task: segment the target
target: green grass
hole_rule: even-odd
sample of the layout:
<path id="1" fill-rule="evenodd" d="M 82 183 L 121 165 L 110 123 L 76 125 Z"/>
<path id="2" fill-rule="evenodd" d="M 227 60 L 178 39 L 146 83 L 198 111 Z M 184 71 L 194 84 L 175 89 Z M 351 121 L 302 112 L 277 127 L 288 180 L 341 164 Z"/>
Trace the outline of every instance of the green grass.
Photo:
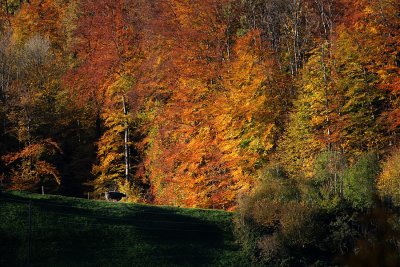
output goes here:
<path id="1" fill-rule="evenodd" d="M 34 194 L 18 192 L 9 192 L 0 197 L 0 266 L 35 266 L 202 266 L 250 266 L 235 243 L 232 231 L 232 213 L 214 210 L 190 209 L 123 203 L 113 203 L 55 196 Z M 29 200 L 31 204 L 31 230 L 29 235 Z M 31 248 L 29 254 L 29 237 L 30 236 Z"/>

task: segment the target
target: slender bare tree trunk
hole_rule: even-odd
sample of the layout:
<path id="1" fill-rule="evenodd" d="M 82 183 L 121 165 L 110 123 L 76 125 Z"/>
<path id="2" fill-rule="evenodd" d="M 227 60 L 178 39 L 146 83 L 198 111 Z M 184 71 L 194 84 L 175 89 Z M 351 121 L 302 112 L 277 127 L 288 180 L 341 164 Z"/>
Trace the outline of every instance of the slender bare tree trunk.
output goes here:
<path id="1" fill-rule="evenodd" d="M 124 147 L 125 167 L 125 178 L 127 182 L 130 181 L 130 162 L 129 157 L 130 159 L 129 142 L 129 127 L 128 123 L 127 118 L 125 118 L 125 122 L 124 139 Z M 126 117 L 128 113 L 128 109 L 126 101 L 125 96 L 123 96 L 123 108 L 124 114 Z"/>

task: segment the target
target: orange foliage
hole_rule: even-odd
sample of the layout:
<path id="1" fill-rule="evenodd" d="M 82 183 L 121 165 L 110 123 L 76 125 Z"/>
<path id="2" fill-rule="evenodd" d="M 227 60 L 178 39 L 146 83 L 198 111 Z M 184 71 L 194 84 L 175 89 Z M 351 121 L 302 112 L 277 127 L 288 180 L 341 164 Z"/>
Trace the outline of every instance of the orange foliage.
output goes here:
<path id="1" fill-rule="evenodd" d="M 1 158 L 7 165 L 14 166 L 14 170 L 11 179 L 13 189 L 26 190 L 31 190 L 36 188 L 39 184 L 43 185 L 44 181 L 49 178 L 55 181 L 59 186 L 61 182 L 60 174 L 56 167 L 46 161 L 46 158 L 62 153 L 61 149 L 57 143 L 50 139 L 43 140 L 44 141 L 28 145 L 18 152 L 6 155 Z"/>
<path id="2" fill-rule="evenodd" d="M 73 52 L 76 58 L 75 66 L 69 72 L 65 78 L 66 85 L 71 91 L 71 96 L 81 107 L 91 103 L 96 113 L 99 113 L 104 102 L 105 92 L 110 79 L 120 65 L 130 60 L 133 48 L 132 43 L 135 38 L 132 27 L 134 26 L 128 23 L 129 18 L 126 10 L 128 3 L 122 0 L 118 1 L 104 0 L 100 1 L 86 0 L 80 3 L 79 10 L 80 14 L 76 28 L 76 43 Z"/>
<path id="3" fill-rule="evenodd" d="M 30 37 L 36 33 L 49 38 L 54 48 L 59 51 L 64 47 L 65 37 L 63 31 L 61 22 L 62 14 L 62 7 L 58 5 L 55 1 L 49 0 L 33 0 L 23 4 L 21 9 L 13 19 L 12 22 L 15 36 L 18 41 L 25 42 Z"/>
<path id="4" fill-rule="evenodd" d="M 163 64 L 163 72 L 159 73 L 157 85 L 162 87 L 156 100 L 168 101 L 160 108 L 159 115 L 156 119 L 154 130 L 156 135 L 147 141 L 152 143 L 149 152 L 148 168 L 152 173 L 152 191 L 157 203 L 181 204 L 186 206 L 221 207 L 226 204 L 226 200 L 220 200 L 213 203 L 212 195 L 215 190 L 214 184 L 218 183 L 218 172 L 224 173 L 224 166 L 219 161 L 219 152 L 213 141 L 215 134 L 211 123 L 212 115 L 207 110 L 214 100 L 215 91 L 218 87 L 219 71 L 221 67 L 221 41 L 223 34 L 223 26 L 215 9 L 222 2 L 209 0 L 205 1 L 179 2 L 175 1 L 169 1 L 169 9 L 164 11 L 162 19 L 166 20 L 165 25 L 171 25 L 177 30 L 172 37 L 168 31 L 164 33 L 160 32 L 161 42 L 167 45 L 155 64 Z M 154 30 L 158 31 L 161 24 L 154 24 Z"/>
<path id="5" fill-rule="evenodd" d="M 1 117 L 13 130 L 8 129 L 8 137 L 16 142 L 26 142 L 28 146 L 1 158 L 7 163 L 7 171 L 14 170 L 14 185 L 22 187 L 36 186 L 41 180 L 54 177 L 59 183 L 59 172 L 49 163 L 60 148 L 48 138 L 55 130 L 44 129 L 45 121 L 54 113 L 68 112 L 69 118 L 53 119 L 67 128 L 73 127 L 80 147 L 90 150 L 83 140 L 97 144 L 98 163 L 90 162 L 107 183 L 121 180 L 124 172 L 122 148 L 132 148 L 132 178 L 148 190 L 147 199 L 155 203 L 233 209 L 238 195 L 250 191 L 259 170 L 272 159 L 285 157 L 284 165 L 296 164 L 290 174 L 312 166 L 312 157 L 323 148 L 339 148 L 353 153 L 385 143 L 382 135 L 389 135 L 400 126 L 399 96 L 400 88 L 400 3 L 395 0 L 351 0 L 259 1 L 199 0 L 184 1 L 168 0 L 159 1 L 133 0 L 76 0 L 66 1 L 33 0 L 26 2 L 14 15 L 0 10 L 0 32 L 10 18 L 15 47 L 26 45 L 28 40 L 41 41 L 49 61 L 44 70 L 29 65 L 22 76 L 16 59 L 16 73 L 2 79 L 2 101 L 12 108 L 0 112 Z M 9 133 L 31 131 L 30 116 L 33 111 L 29 105 L 35 105 L 35 131 L 24 140 Z M 384 129 L 374 116 L 382 115 L 381 121 L 387 121 L 390 127 Z M 17 123 L 22 111 L 26 113 L 26 122 Z M 279 142 L 284 147 L 282 155 L 275 153 Z M 374 124 L 368 132 L 363 129 L 363 123 Z M 70 101 L 64 99 L 63 87 L 68 90 Z M 27 183 L 23 182 L 21 174 L 33 179 Z M 129 142 L 122 139 L 129 127 Z M 52 110 L 42 116 L 42 109 Z M 129 77 L 129 83 L 122 83 L 125 77 Z M 13 49 L 5 47 L 6 54 Z"/>
<path id="6" fill-rule="evenodd" d="M 389 119 L 392 130 L 400 125 L 398 106 L 398 99 L 400 91 L 400 19 L 398 15 L 400 11 L 400 5 L 399 1 L 393 0 L 374 0 L 372 1 L 356 1 L 352 4 L 348 4 L 348 13 L 353 15 L 351 20 L 351 24 L 347 23 L 347 29 L 350 25 L 350 30 L 357 41 L 361 48 L 359 52 L 364 58 L 365 66 L 369 72 L 373 73 L 378 76 L 379 80 L 377 86 L 382 89 L 390 91 L 394 96 L 394 100 L 392 110 L 387 112 L 385 117 Z"/>

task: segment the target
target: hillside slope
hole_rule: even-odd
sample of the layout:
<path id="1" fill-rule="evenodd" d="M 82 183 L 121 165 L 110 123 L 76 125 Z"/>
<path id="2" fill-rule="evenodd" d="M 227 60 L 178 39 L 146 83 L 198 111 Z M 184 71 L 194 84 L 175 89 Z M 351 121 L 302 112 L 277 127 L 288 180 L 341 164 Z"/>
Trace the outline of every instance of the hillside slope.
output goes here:
<path id="1" fill-rule="evenodd" d="M 29 264 L 33 266 L 244 266 L 248 265 L 241 255 L 232 235 L 232 214 L 222 211 L 194 209 L 185 209 L 121 203 L 113 203 L 55 196 L 31 194 L 18 192 L 3 193 L 0 199 L 0 266 L 21 266 Z M 29 224 L 29 209 L 31 214 Z"/>

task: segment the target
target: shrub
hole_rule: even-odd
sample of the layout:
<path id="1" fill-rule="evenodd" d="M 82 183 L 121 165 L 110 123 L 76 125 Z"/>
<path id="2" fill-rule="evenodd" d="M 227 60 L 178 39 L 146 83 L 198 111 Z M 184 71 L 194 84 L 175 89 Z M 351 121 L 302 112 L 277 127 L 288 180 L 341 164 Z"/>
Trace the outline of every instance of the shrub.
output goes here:
<path id="1" fill-rule="evenodd" d="M 296 182 L 288 178 L 283 172 L 278 169 L 274 168 L 265 171 L 261 178 L 261 182 L 257 190 L 250 196 L 242 198 L 240 202 L 238 215 L 235 221 L 236 229 L 236 234 L 245 251 L 255 264 L 266 264 L 270 266 L 284 266 L 288 265 L 293 266 L 298 266 L 307 265 L 309 255 L 307 251 L 315 249 L 320 241 L 318 235 L 319 231 L 314 216 L 315 211 L 305 204 L 300 201 L 300 194 Z"/>
<path id="2" fill-rule="evenodd" d="M 344 182 L 344 197 L 354 208 L 359 209 L 363 209 L 371 207 L 373 204 L 376 191 L 376 178 L 379 172 L 379 164 L 377 156 L 374 154 L 367 154 L 362 156 L 354 165 L 349 168 L 345 170 L 343 178 Z"/>
<path id="3" fill-rule="evenodd" d="M 382 171 L 379 176 L 378 181 L 378 189 L 381 196 L 390 198 L 396 206 L 400 205 L 400 148 L 396 148 L 392 153 L 384 162 L 382 166 Z"/>

